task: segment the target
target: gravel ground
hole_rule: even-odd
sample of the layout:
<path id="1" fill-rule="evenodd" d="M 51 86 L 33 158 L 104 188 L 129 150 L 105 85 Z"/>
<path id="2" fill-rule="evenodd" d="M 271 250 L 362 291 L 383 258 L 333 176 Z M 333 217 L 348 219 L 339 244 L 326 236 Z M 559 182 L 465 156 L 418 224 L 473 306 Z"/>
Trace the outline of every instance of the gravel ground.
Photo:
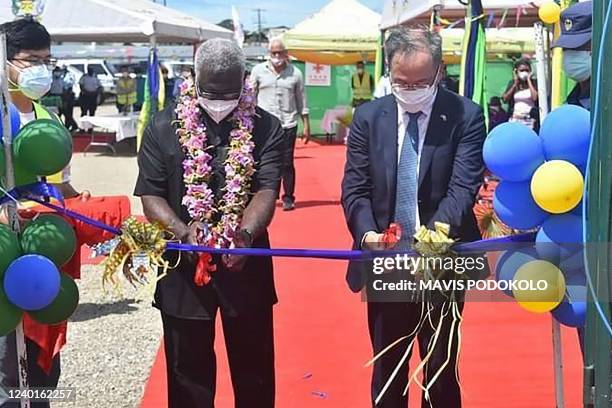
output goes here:
<path id="1" fill-rule="evenodd" d="M 67 344 L 62 351 L 62 371 L 59 387 L 77 387 L 77 403 L 55 403 L 53 407 L 103 408 L 114 407 L 138 407 L 161 339 L 161 322 L 158 311 L 151 306 L 150 297 L 145 300 L 135 300 L 140 294 L 124 285 L 123 298 L 119 299 L 103 292 L 101 284 L 101 270 L 99 266 L 86 265 L 82 269 L 82 278 L 78 283 L 80 291 L 80 305 L 69 323 Z M 103 153 L 74 154 L 72 162 L 72 182 L 77 190 L 89 189 L 93 195 L 126 195 L 132 198 L 132 214 L 142 214 L 139 201 L 131 197 L 137 173 L 136 160 L 131 146 L 127 143 L 120 143 L 116 157 Z M 103 107 L 112 111 L 112 107 Z"/>
<path id="2" fill-rule="evenodd" d="M 52 407 L 62 407 L 73 406 L 82 408 L 135 407 L 139 405 L 161 338 L 161 321 L 158 313 L 151 305 L 150 300 L 135 300 L 138 294 L 132 290 L 124 288 L 123 298 L 117 299 L 103 292 L 101 284 L 101 267 L 88 265 L 82 268 L 82 280 L 78 281 L 81 297 L 79 307 L 70 320 L 67 345 L 62 352 L 62 371 L 59 387 L 75 387 L 77 391 L 76 403 L 56 403 Z"/>

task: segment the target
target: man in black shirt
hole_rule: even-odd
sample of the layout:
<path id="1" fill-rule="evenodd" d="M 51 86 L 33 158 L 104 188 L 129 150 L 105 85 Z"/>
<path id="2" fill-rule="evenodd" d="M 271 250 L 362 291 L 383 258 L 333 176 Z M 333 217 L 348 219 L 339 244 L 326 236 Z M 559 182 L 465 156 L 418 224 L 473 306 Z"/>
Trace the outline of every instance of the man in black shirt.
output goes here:
<path id="1" fill-rule="evenodd" d="M 195 285 L 197 255 L 183 253 L 180 264 L 158 283 L 154 305 L 161 310 L 168 371 L 169 407 L 214 407 L 216 368 L 214 346 L 216 311 L 220 310 L 235 396 L 236 407 L 274 407 L 274 359 L 272 307 L 277 301 L 273 279 L 271 257 L 215 256 L 216 271 L 211 273 L 212 280 L 204 286 Z M 186 193 L 183 165 L 185 155 L 177 134 L 177 114 L 174 107 L 169 107 L 153 117 L 144 134 L 142 146 L 138 156 L 139 174 L 134 194 L 141 197 L 145 214 L 150 221 L 160 221 L 183 243 L 198 244 L 197 234 L 203 220 L 192 220 L 182 201 Z M 218 202 L 225 192 L 225 162 L 228 155 L 230 132 L 238 126 L 232 115 L 242 94 L 246 58 L 241 49 L 232 41 L 216 39 L 205 42 L 196 52 L 196 75 L 195 86 L 199 107 L 199 118 L 206 129 L 208 152 L 212 157 L 212 172 L 208 185 Z M 233 242 L 236 247 L 270 248 L 266 229 L 272 218 L 279 189 L 282 159 L 283 132 L 280 122 L 267 112 L 256 108 L 252 136 L 254 147 L 255 172 L 251 179 L 251 197 L 243 213 L 241 223 Z M 177 260 L 177 253 L 168 253 L 165 258 L 173 262 Z"/>

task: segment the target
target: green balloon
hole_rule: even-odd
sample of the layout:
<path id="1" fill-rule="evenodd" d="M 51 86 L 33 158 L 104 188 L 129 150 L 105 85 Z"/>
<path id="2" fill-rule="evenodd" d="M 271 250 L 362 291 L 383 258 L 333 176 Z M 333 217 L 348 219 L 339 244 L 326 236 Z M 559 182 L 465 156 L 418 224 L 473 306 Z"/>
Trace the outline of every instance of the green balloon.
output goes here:
<path id="1" fill-rule="evenodd" d="M 60 291 L 55 300 L 48 306 L 41 310 L 33 312 L 29 312 L 29 315 L 36 321 L 42 324 L 47 324 L 51 325 L 60 323 L 68 319 L 73 314 L 77 307 L 79 302 L 79 290 L 74 280 L 62 272 L 61 277 Z"/>
<path id="2" fill-rule="evenodd" d="M 29 123 L 22 128 L 16 136 L 13 145 L 13 149 L 15 160 L 19 162 L 24 169 L 36 175 L 47 176 L 54 174 L 60 171 L 69 164 L 72 154 L 72 139 L 68 130 L 60 123 L 54 120 L 48 119 L 39 119 Z"/>
<path id="3" fill-rule="evenodd" d="M 4 273 L 10 264 L 17 258 L 22 255 L 22 251 L 17 234 L 16 234 L 7 226 L 3 224 L 0 224 L 0 285 L 2 285 Z"/>
<path id="4" fill-rule="evenodd" d="M 37 254 L 42 255 L 50 259 L 59 267 L 65 265 L 72 257 L 76 250 L 76 235 L 71 225 L 60 216 L 51 214 L 46 214 L 40 216 L 26 226 L 22 234 L 21 241 L 22 249 L 25 254 Z"/>
<path id="5" fill-rule="evenodd" d="M 22 320 L 23 312 L 9 301 L 2 289 L 0 289 L 0 337 L 4 336 L 14 331 L 15 329 Z"/>
<path id="6" fill-rule="evenodd" d="M 24 168 L 18 161 L 14 160 L 13 162 L 14 178 L 14 182 L 15 186 L 21 186 L 30 184 L 38 182 L 38 176 L 30 171 Z"/>

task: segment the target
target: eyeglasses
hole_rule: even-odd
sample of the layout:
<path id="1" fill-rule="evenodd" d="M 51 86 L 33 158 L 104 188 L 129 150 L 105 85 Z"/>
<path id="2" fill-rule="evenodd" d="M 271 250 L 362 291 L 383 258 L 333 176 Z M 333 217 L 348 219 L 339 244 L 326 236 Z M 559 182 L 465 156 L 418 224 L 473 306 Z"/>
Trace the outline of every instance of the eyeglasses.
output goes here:
<path id="1" fill-rule="evenodd" d="M 58 60 L 54 58 L 41 59 L 33 58 L 15 58 L 11 60 L 13 61 L 17 61 L 28 64 L 30 66 L 37 66 L 44 65 L 48 67 L 54 68 L 57 64 Z"/>
<path id="2" fill-rule="evenodd" d="M 400 83 L 392 81 L 391 86 L 399 90 L 411 91 L 416 90 L 420 90 L 432 87 L 439 75 L 440 69 L 438 68 L 433 78 L 427 82 L 423 82 L 414 84 L 408 84 Z"/>

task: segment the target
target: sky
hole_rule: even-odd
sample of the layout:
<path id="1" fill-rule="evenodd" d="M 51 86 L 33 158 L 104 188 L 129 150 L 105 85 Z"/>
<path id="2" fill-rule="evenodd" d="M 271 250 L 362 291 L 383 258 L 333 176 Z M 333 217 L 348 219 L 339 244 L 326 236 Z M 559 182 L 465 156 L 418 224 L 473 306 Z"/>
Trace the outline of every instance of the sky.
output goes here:
<path id="1" fill-rule="evenodd" d="M 330 1 L 328 0 L 307 0 L 303 1 L 287 0 L 189 0 L 166 0 L 166 5 L 173 8 L 213 23 L 218 23 L 223 20 L 231 18 L 231 6 L 234 5 L 238 10 L 241 22 L 247 31 L 251 31 L 257 28 L 257 9 L 261 9 L 262 27 L 286 26 L 291 27 L 315 13 Z M 358 0 L 364 5 L 381 14 L 384 0 Z M 157 0 L 158 4 L 164 2 L 161 0 Z"/>

